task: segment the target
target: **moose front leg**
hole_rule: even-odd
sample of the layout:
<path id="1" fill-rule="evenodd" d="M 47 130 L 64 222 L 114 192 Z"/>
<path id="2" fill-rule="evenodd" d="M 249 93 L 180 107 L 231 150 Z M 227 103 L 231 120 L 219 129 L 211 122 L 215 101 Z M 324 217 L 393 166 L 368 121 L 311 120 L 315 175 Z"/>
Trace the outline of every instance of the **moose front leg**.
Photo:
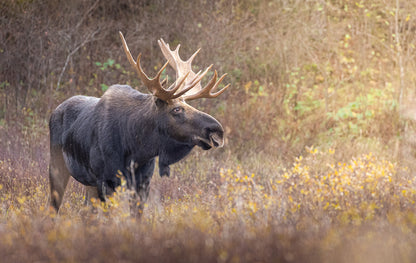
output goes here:
<path id="1" fill-rule="evenodd" d="M 106 202 L 106 198 L 107 196 L 111 196 L 115 191 L 115 188 L 121 184 L 119 179 L 115 177 L 115 179 L 103 180 L 97 180 L 97 193 L 98 197 L 102 202 Z"/>
<path id="2" fill-rule="evenodd" d="M 85 200 L 84 205 L 90 206 L 92 203 L 92 199 L 98 199 L 98 194 L 97 187 L 95 186 L 85 186 Z"/>
<path id="3" fill-rule="evenodd" d="M 121 154 L 117 152 L 113 152 L 112 153 L 110 149 L 106 149 L 104 152 L 108 153 L 93 162 L 96 164 L 97 169 L 96 170 L 101 172 L 99 174 L 97 171 L 97 181 L 96 181 L 98 197 L 102 202 L 106 202 L 106 197 L 112 195 L 115 191 L 116 187 L 121 185 L 120 175 L 125 176 L 130 172 L 124 167 L 124 159 L 120 157 Z M 98 168 L 98 165 L 104 165 L 102 168 Z M 106 162 L 103 160 L 112 160 Z"/>
<path id="4" fill-rule="evenodd" d="M 161 177 L 165 176 L 169 177 L 170 175 L 170 169 L 169 165 L 164 164 L 160 163 L 159 164 L 159 174 Z"/>
<path id="5" fill-rule="evenodd" d="M 154 171 L 155 165 L 155 159 L 152 160 L 141 166 L 134 169 L 131 166 L 131 174 L 132 178 L 135 183 L 135 193 L 134 197 L 131 202 L 131 212 L 137 216 L 139 216 L 142 214 L 149 195 L 150 187 L 150 181 L 152 177 Z"/>

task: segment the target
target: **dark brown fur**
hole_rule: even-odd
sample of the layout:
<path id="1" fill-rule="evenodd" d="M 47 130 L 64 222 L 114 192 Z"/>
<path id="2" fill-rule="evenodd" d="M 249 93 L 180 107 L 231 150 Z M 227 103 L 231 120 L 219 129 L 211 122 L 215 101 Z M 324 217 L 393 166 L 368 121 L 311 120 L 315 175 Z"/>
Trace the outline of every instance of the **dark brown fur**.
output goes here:
<path id="1" fill-rule="evenodd" d="M 146 201 L 149 191 L 149 185 L 155 165 L 155 158 L 159 156 L 159 172 L 161 176 L 169 176 L 169 166 L 185 157 L 196 145 L 206 150 L 223 144 L 223 129 L 220 123 L 208 114 L 199 111 L 179 99 L 166 102 L 148 94 L 143 94 L 125 85 L 114 85 L 100 98 L 81 96 L 75 96 L 63 102 L 52 114 L 49 125 L 50 131 L 50 148 L 51 152 L 50 169 L 51 205 L 58 211 L 61 203 L 69 176 L 89 187 L 88 196 L 98 196 L 103 202 L 106 195 L 113 193 L 116 187 L 120 185 L 120 179 L 116 174 L 121 173 L 127 180 L 128 184 L 137 191 L 142 203 Z M 91 191 L 92 187 L 96 189 L 96 193 Z"/>

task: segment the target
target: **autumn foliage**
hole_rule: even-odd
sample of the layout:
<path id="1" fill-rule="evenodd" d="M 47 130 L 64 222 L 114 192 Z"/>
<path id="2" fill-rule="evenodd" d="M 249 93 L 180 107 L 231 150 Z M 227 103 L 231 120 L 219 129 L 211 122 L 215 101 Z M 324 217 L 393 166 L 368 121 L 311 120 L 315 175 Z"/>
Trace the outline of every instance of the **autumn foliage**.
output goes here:
<path id="1" fill-rule="evenodd" d="M 135 262 L 413 262 L 416 258 L 416 192 L 415 165 L 416 129 L 414 104 L 416 79 L 416 2 L 393 0 L 355 1 L 351 0 L 273 1 L 244 0 L 240 1 L 92 1 L 21 1 L 0 2 L 0 255 L 3 262 L 101 262 L 106 261 Z M 92 207 L 84 206 L 84 188 L 73 180 L 69 184 L 60 213 L 56 215 L 49 210 L 48 164 L 49 160 L 48 120 L 52 110 L 64 100 L 76 94 L 99 96 L 113 83 L 128 84 L 146 93 L 135 73 L 130 70 L 118 37 L 118 30 L 123 32 L 134 56 L 142 52 L 145 72 L 156 72 L 165 62 L 157 44 L 161 37 L 173 47 L 180 43 L 182 56 L 186 58 L 197 48 L 202 48 L 194 62 L 196 71 L 214 63 L 220 74 L 229 73 L 223 83 L 231 83 L 231 88 L 218 99 L 194 101 L 192 105 L 214 116 L 224 125 L 226 141 L 225 148 L 205 152 L 197 149 L 186 159 L 172 166 L 171 178 L 160 178 L 156 172 L 152 180 L 149 200 L 140 219 L 131 215 L 129 199 L 132 192 L 123 184 L 105 205 L 94 199 Z M 171 68 L 162 75 L 174 76 Z"/>

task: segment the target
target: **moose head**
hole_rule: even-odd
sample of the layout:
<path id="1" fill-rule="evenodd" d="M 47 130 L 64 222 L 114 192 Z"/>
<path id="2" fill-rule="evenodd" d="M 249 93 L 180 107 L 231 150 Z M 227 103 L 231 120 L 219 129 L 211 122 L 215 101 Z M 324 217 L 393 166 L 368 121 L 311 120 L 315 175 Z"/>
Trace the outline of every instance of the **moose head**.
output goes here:
<path id="1" fill-rule="evenodd" d="M 202 149 L 207 150 L 213 147 L 223 146 L 223 129 L 220 123 L 207 114 L 197 110 L 185 102 L 188 101 L 203 98 L 215 98 L 222 94 L 230 85 L 228 85 L 216 92 L 212 93 L 222 81 L 227 74 L 222 75 L 217 82 L 217 71 L 206 86 L 202 89 L 200 81 L 212 67 L 212 65 L 207 68 L 204 72 L 195 73 L 192 69 L 192 62 L 199 51 L 198 49 L 187 61 L 183 61 L 179 55 L 180 44 L 173 52 L 170 48 L 162 39 L 157 41 L 165 57 L 168 61 L 163 65 L 154 78 L 149 78 L 144 72 L 140 63 L 141 53 L 135 62 L 132 56 L 123 35 L 119 32 L 123 45 L 124 50 L 130 63 L 137 73 L 142 82 L 156 99 L 155 102 L 161 112 L 166 113 L 161 116 L 161 122 L 166 123 L 166 133 L 172 138 L 177 140 L 178 142 L 187 143 L 200 146 Z M 162 86 L 167 85 L 167 76 L 162 82 L 160 79 L 162 73 L 169 63 L 176 72 L 176 81 L 166 89 Z"/>

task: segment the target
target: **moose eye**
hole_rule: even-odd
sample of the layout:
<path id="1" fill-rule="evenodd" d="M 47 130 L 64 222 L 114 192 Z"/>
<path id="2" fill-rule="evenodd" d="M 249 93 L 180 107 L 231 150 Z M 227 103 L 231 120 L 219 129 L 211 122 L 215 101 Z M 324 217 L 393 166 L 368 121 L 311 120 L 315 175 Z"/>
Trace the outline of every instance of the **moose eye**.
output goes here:
<path id="1" fill-rule="evenodd" d="M 181 107 L 176 107 L 172 109 L 172 113 L 174 114 L 178 114 L 183 112 L 184 109 Z"/>

